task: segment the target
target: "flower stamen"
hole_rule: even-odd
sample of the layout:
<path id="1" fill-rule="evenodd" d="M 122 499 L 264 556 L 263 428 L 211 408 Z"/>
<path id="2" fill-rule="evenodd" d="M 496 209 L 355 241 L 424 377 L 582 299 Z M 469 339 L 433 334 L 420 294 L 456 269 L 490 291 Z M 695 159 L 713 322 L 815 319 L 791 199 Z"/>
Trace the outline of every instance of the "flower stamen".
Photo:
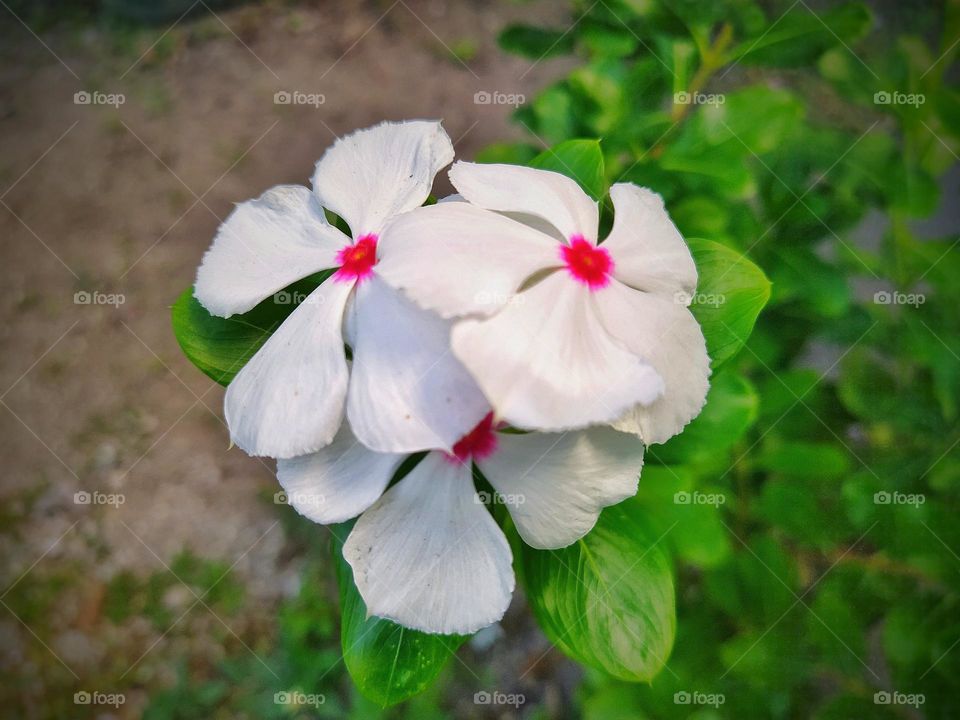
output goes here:
<path id="1" fill-rule="evenodd" d="M 370 276 L 373 268 L 377 261 L 377 246 L 378 238 L 376 234 L 367 234 L 360 237 L 356 242 L 341 249 L 337 256 L 337 262 L 341 265 L 334 275 L 335 279 L 343 281 L 355 280 L 360 281 Z"/>
<path id="2" fill-rule="evenodd" d="M 454 444 L 452 453 L 447 453 L 446 457 L 451 461 L 464 463 L 471 459 L 482 459 L 492 454 L 497 449 L 497 438 L 493 421 L 493 412 L 490 412 L 470 431 Z"/>
<path id="3" fill-rule="evenodd" d="M 592 290 L 598 290 L 608 285 L 614 264 L 609 252 L 604 248 L 593 245 L 581 235 L 573 235 L 568 245 L 561 245 L 561 256 L 566 265 L 568 271 L 574 279 L 586 285 Z"/>

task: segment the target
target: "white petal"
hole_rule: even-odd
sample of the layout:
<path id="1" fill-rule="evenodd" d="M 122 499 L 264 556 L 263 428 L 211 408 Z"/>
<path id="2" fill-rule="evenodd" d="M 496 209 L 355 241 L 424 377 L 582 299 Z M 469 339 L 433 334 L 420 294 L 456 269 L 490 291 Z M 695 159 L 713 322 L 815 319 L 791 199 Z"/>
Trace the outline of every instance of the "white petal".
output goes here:
<path id="1" fill-rule="evenodd" d="M 503 499 L 523 540 L 532 547 L 546 549 L 565 547 L 587 534 L 595 524 L 602 508 L 616 503 L 635 494 L 643 461 L 644 446 L 636 437 L 605 427 L 596 427 L 581 431 L 565 433 L 497 434 L 498 447 L 489 457 L 476 461 L 484 474 Z"/>
<path id="2" fill-rule="evenodd" d="M 460 321 L 452 330 L 453 351 L 472 374 L 500 417 L 519 427 L 546 430 L 564 430 L 613 421 L 636 403 L 650 403 L 662 393 L 663 383 L 655 370 L 646 362 L 630 352 L 609 334 L 600 321 L 591 291 L 562 272 L 556 272 L 517 296 L 516 301 L 489 319 Z"/>
<path id="3" fill-rule="evenodd" d="M 352 284 L 328 279 L 309 295 L 240 371 L 228 387 L 225 400 L 225 415 L 234 443 L 250 454 L 287 458 L 314 452 L 331 442 L 341 423 L 348 376 L 341 331 L 345 303 L 352 289 Z"/>
<path id="4" fill-rule="evenodd" d="M 317 163 L 313 179 L 313 187 L 322 205 L 336 213 L 347 222 L 355 239 L 367 233 L 379 233 L 386 220 L 395 215 L 421 205 L 429 195 L 436 173 L 453 160 L 454 153 L 451 141 L 439 123 L 431 121 L 412 121 L 400 123 L 385 122 L 373 127 L 357 131 L 337 140 Z"/>
<path id="5" fill-rule="evenodd" d="M 499 620 L 507 610 L 514 587 L 511 552 L 507 540 L 474 491 L 469 467 L 430 452 L 419 465 L 359 518 L 343 548 L 344 557 L 353 568 L 354 580 L 370 613 L 427 633 L 470 634 Z"/>
<path id="6" fill-rule="evenodd" d="M 685 425 L 698 415 L 704 404 L 709 384 L 710 366 L 703 335 L 698 323 L 683 303 L 632 289 L 614 280 L 597 298 L 604 325 L 632 351 L 649 362 L 663 378 L 665 385 L 663 397 L 646 407 L 634 407 L 613 425 L 619 429 L 637 434 L 648 444 L 661 443 L 680 432 Z"/>
<path id="7" fill-rule="evenodd" d="M 665 210 L 662 198 L 654 192 L 630 183 L 617 183 L 612 186 L 610 192 L 615 211 L 613 228 L 602 246 L 610 252 L 615 262 L 614 276 L 622 282 L 635 288 L 663 295 L 672 299 L 683 295 L 690 296 L 696 288 L 697 272 L 690 250 Z"/>
<path id="8" fill-rule="evenodd" d="M 462 202 L 450 202 L 416 209 L 397 217 L 384 230 L 381 258 L 376 270 L 392 285 L 403 290 L 420 305 L 448 317 L 472 314 L 489 315 L 511 301 L 515 292 L 527 278 L 539 270 L 561 265 L 559 242 L 502 215 Z"/>
<path id="9" fill-rule="evenodd" d="M 332 443 L 315 453 L 277 461 L 277 478 L 284 489 L 288 502 L 301 514 L 315 522 L 326 524 L 342 522 L 355 517 L 372 505 L 381 495 L 395 472 L 406 456 L 397 454 L 379 453 L 367 449 L 354 437 L 347 423 L 343 423 Z"/>
<path id="10" fill-rule="evenodd" d="M 489 405 L 466 370 L 451 352 L 449 343 L 450 323 L 433 313 L 420 308 L 375 274 L 360 282 L 352 309 L 353 363 L 346 410 L 354 433 L 369 448 L 382 452 L 411 452 L 434 449 L 449 450 L 458 439 L 472 429 L 489 410 Z"/>
<path id="11" fill-rule="evenodd" d="M 262 300 L 294 282 L 320 270 L 335 267 L 336 252 L 350 240 L 338 230 L 327 224 L 323 211 L 313 194 L 306 188 L 298 186 L 278 186 L 264 193 L 260 198 L 239 204 L 220 227 L 199 268 L 194 291 L 198 300 L 212 314 L 225 317 L 250 310 Z"/>
<path id="12" fill-rule="evenodd" d="M 529 214 L 551 223 L 567 239 L 579 234 L 591 242 L 597 243 L 598 221 L 598 205 L 582 189 L 577 182 L 566 176 L 556 172 L 505 164 L 482 164 L 459 161 L 449 171 L 450 180 L 459 192 L 470 202 L 486 209 L 504 212 Z"/>

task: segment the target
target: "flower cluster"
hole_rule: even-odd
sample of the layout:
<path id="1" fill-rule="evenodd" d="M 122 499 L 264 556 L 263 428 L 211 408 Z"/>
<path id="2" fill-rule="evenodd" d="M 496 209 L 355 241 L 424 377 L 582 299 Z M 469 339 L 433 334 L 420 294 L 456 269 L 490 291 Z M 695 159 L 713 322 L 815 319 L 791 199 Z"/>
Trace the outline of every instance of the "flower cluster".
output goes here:
<path id="1" fill-rule="evenodd" d="M 194 295 L 210 313 L 223 317 L 245 312 L 296 281 L 322 270 L 334 270 L 287 318 L 229 384 L 224 403 L 232 441 L 250 454 L 277 458 L 277 477 L 299 513 L 321 524 L 358 518 L 342 550 L 370 613 L 425 632 L 468 634 L 502 618 L 515 587 L 510 546 L 474 486 L 474 464 L 505 503 L 521 539 L 535 548 L 563 548 L 589 533 L 602 509 L 635 494 L 645 445 L 663 442 L 680 431 L 703 407 L 710 369 L 702 331 L 686 305 L 675 299 L 694 295 L 698 275 L 689 250 L 655 193 L 629 183 L 617 183 L 609 190 L 615 213 L 612 229 L 601 243 L 598 204 L 566 175 L 521 166 L 455 162 L 448 175 L 458 194 L 425 207 L 436 174 L 454 160 L 452 143 L 438 122 L 383 123 L 337 140 L 316 165 L 311 188 L 283 185 L 238 206 L 221 227 L 198 272 Z M 409 454 L 427 452 L 395 485 L 390 482 Z M 328 220 L 338 215 L 349 235 Z"/>

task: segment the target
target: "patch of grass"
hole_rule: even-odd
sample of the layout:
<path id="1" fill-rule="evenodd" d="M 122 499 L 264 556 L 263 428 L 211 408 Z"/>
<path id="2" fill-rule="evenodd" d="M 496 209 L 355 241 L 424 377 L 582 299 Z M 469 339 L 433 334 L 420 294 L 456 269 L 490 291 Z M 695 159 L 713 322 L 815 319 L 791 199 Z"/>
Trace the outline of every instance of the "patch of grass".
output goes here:
<path id="1" fill-rule="evenodd" d="M 130 571 L 122 571 L 114 576 L 108 584 L 104 604 L 104 615 L 112 622 L 119 624 L 133 616 L 140 615 L 149 619 L 156 629 L 166 630 L 175 618 L 173 609 L 168 606 L 166 600 L 168 591 L 182 583 L 187 585 L 213 609 L 224 614 L 234 614 L 242 608 L 244 599 L 244 588 L 240 581 L 231 574 L 228 564 L 199 557 L 185 549 L 172 560 L 171 571 L 164 569 L 155 572 L 145 578 L 140 578 Z M 192 595 L 188 597 L 188 604 L 193 604 L 194 599 Z"/>
<path id="2" fill-rule="evenodd" d="M 231 614 L 240 609 L 244 598 L 244 587 L 231 573 L 230 568 L 225 562 L 206 560 L 193 555 L 188 549 L 175 556 L 171 566 L 174 574 L 191 587 L 202 597 L 205 603 L 215 608 Z"/>
<path id="3" fill-rule="evenodd" d="M 461 38 L 451 44 L 449 50 L 451 56 L 454 60 L 466 63 L 474 59 L 477 55 L 479 50 L 479 46 L 477 42 L 470 38 Z"/>
<path id="4" fill-rule="evenodd" d="M 4 598 L 4 602 L 17 615 L 20 620 L 41 637 L 45 637 L 51 615 L 61 602 L 64 595 L 73 591 L 82 584 L 83 572 L 78 568 L 71 565 L 61 565 L 55 569 L 46 571 L 35 568 L 12 587 Z"/>

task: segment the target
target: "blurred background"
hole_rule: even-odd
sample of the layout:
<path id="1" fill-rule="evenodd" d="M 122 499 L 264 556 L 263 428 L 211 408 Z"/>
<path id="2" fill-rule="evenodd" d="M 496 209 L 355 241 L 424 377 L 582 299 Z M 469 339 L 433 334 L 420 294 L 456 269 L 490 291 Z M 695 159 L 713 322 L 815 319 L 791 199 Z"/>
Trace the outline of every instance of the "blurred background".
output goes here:
<path id="1" fill-rule="evenodd" d="M 412 0 L 226 2 L 219 0 L 0 1 L 0 228 L 3 282 L 0 371 L 0 563 L 0 717 L 21 718 L 742 718 L 951 718 L 960 715 L 960 292 L 959 213 L 960 96 L 956 85 L 960 3 L 947 2 L 797 2 Z M 669 547 L 677 578 L 678 639 L 666 669 L 647 687 L 617 682 L 567 660 L 537 629 L 519 592 L 504 622 L 471 638 L 426 693 L 385 711 L 356 692 L 341 659 L 337 593 L 326 529 L 304 521 L 275 498 L 273 467 L 228 447 L 220 388 L 184 359 L 170 330 L 169 307 L 192 279 L 202 254 L 233 205 L 279 183 L 306 183 L 316 160 L 337 136 L 382 119 L 442 118 L 461 158 L 525 162 L 543 148 L 573 137 L 601 138 L 610 180 L 631 180 L 659 191 L 684 235 L 714 239 L 749 255 L 773 281 L 773 298 L 740 357 L 715 376 L 707 410 L 680 438 L 649 450 L 639 493 Z M 514 705 L 478 702 L 477 692 L 521 697 Z M 300 693 L 301 704 L 275 701 L 278 693 Z"/>

